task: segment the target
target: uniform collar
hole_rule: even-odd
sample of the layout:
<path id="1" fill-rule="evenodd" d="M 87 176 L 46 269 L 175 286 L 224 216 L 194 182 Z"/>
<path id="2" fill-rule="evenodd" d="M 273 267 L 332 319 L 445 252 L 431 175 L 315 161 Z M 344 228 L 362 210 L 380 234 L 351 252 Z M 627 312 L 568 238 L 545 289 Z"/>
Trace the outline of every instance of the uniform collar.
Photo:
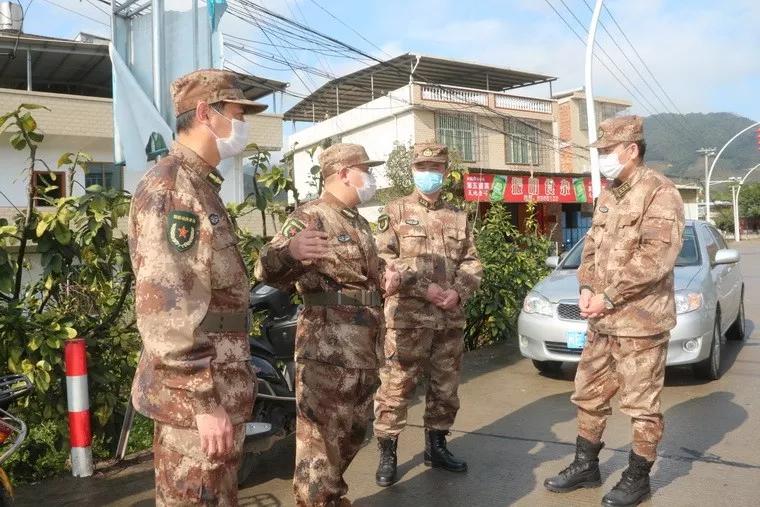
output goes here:
<path id="1" fill-rule="evenodd" d="M 636 168 L 635 172 L 624 182 L 618 180 L 614 180 L 610 188 L 610 190 L 619 202 L 641 178 L 644 172 L 645 168 L 643 165 Z"/>
<path id="2" fill-rule="evenodd" d="M 359 215 L 357 208 L 353 207 L 346 207 L 344 203 L 330 192 L 324 191 L 322 195 L 322 200 L 334 207 L 345 217 L 352 220 L 358 217 Z"/>
<path id="3" fill-rule="evenodd" d="M 443 202 L 439 194 L 437 201 L 431 202 L 424 198 L 419 192 L 415 191 L 414 196 L 415 201 L 420 205 L 424 207 L 428 210 L 437 210 L 442 206 Z"/>
<path id="4" fill-rule="evenodd" d="M 184 166 L 192 171 L 206 181 L 218 192 L 221 188 L 224 179 L 218 171 L 218 170 L 209 164 L 190 148 L 176 141 L 173 147 L 171 153 L 179 158 Z"/>

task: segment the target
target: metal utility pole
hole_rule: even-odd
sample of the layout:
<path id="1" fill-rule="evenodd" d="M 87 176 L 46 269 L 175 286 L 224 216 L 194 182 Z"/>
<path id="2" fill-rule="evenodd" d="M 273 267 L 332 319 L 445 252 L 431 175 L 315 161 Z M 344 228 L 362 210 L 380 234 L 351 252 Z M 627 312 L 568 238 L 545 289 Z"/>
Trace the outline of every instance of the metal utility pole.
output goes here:
<path id="1" fill-rule="evenodd" d="M 705 203 L 709 192 L 708 194 L 707 187 L 709 167 L 709 157 L 715 156 L 717 148 L 701 148 L 696 152 L 704 156 L 705 169 L 704 186 L 704 193 Z M 705 205 L 705 211 L 707 208 Z"/>
<path id="2" fill-rule="evenodd" d="M 588 33 L 585 61 L 585 87 L 587 122 L 587 129 L 589 137 L 589 144 L 594 143 L 597 139 L 597 129 L 592 77 L 593 50 L 594 50 L 596 31 L 602 8 L 603 0 L 596 0 L 591 22 Z M 594 199 L 598 198 L 601 192 L 601 180 L 599 168 L 598 151 L 596 148 L 590 148 L 591 169 L 592 179 L 592 194 Z"/>
<path id="3" fill-rule="evenodd" d="M 733 184 L 731 185 L 732 199 L 732 205 L 734 228 L 734 238 L 736 242 L 740 241 L 739 211 L 738 197 L 740 188 L 741 188 L 740 178 L 736 177 L 730 177 L 729 180 Z"/>

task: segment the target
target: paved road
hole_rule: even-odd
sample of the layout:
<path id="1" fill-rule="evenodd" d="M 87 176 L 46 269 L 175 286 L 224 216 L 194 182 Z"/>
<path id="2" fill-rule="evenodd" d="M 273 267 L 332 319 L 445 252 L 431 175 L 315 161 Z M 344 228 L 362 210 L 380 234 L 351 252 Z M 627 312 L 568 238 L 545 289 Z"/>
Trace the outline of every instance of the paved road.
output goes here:
<path id="1" fill-rule="evenodd" d="M 540 376 L 512 347 L 503 345 L 468 354 L 461 391 L 462 407 L 450 439 L 453 452 L 469 459 L 470 469 L 466 475 L 454 475 L 424 467 L 422 460 L 422 404 L 417 401 L 410 411 L 410 426 L 400 438 L 400 483 L 384 490 L 375 486 L 376 447 L 370 439 L 348 471 L 349 496 L 358 507 L 496 506 L 513 505 L 537 506 L 598 505 L 604 493 L 617 481 L 626 464 L 630 431 L 628 419 L 616 413 L 610 420 L 600 464 L 606 480 L 602 488 L 555 496 L 542 488 L 543 479 L 561 469 L 573 456 L 575 432 L 574 411 L 569 401 L 572 388 L 572 367 L 555 377 Z M 715 383 L 695 382 L 688 368 L 668 369 L 664 397 L 666 431 L 653 477 L 654 497 L 645 505 L 676 506 L 754 506 L 760 503 L 760 332 L 754 323 L 760 323 L 760 241 L 741 245 L 747 293 L 746 306 L 751 336 L 745 343 L 729 342 L 724 358 L 725 376 Z M 58 505 L 97 506 L 152 505 L 152 462 L 145 461 L 102 477 L 83 480 L 61 479 L 19 491 L 19 505 L 40 506 Z M 292 505 L 291 485 L 293 442 L 285 442 L 259 459 L 258 472 L 241 491 L 241 505 L 271 507 Z"/>

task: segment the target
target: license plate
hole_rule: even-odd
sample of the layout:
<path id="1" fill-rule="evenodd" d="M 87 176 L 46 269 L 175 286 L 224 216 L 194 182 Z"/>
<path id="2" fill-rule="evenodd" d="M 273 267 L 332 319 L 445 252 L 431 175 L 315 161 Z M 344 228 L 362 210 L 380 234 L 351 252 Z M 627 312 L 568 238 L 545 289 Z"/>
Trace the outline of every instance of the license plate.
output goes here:
<path id="1" fill-rule="evenodd" d="M 566 333 L 567 347 L 570 349 L 583 349 L 585 345 L 586 341 L 586 332 L 567 331 Z"/>

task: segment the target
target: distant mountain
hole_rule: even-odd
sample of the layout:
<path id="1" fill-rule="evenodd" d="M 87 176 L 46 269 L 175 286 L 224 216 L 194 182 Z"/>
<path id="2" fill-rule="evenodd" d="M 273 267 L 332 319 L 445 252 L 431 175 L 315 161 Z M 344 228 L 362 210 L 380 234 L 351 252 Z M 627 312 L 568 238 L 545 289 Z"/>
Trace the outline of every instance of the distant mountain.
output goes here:
<path id="1" fill-rule="evenodd" d="M 693 113 L 682 115 L 664 113 L 645 117 L 645 128 L 647 143 L 646 159 L 648 164 L 658 167 L 670 176 L 686 179 L 704 179 L 704 157 L 695 151 L 703 147 L 719 149 L 738 132 L 756 121 L 731 113 Z M 715 176 L 721 179 L 734 175 L 743 175 L 748 168 L 760 163 L 760 152 L 757 145 L 755 129 L 751 129 L 733 142 L 721 156 L 717 166 Z"/>

